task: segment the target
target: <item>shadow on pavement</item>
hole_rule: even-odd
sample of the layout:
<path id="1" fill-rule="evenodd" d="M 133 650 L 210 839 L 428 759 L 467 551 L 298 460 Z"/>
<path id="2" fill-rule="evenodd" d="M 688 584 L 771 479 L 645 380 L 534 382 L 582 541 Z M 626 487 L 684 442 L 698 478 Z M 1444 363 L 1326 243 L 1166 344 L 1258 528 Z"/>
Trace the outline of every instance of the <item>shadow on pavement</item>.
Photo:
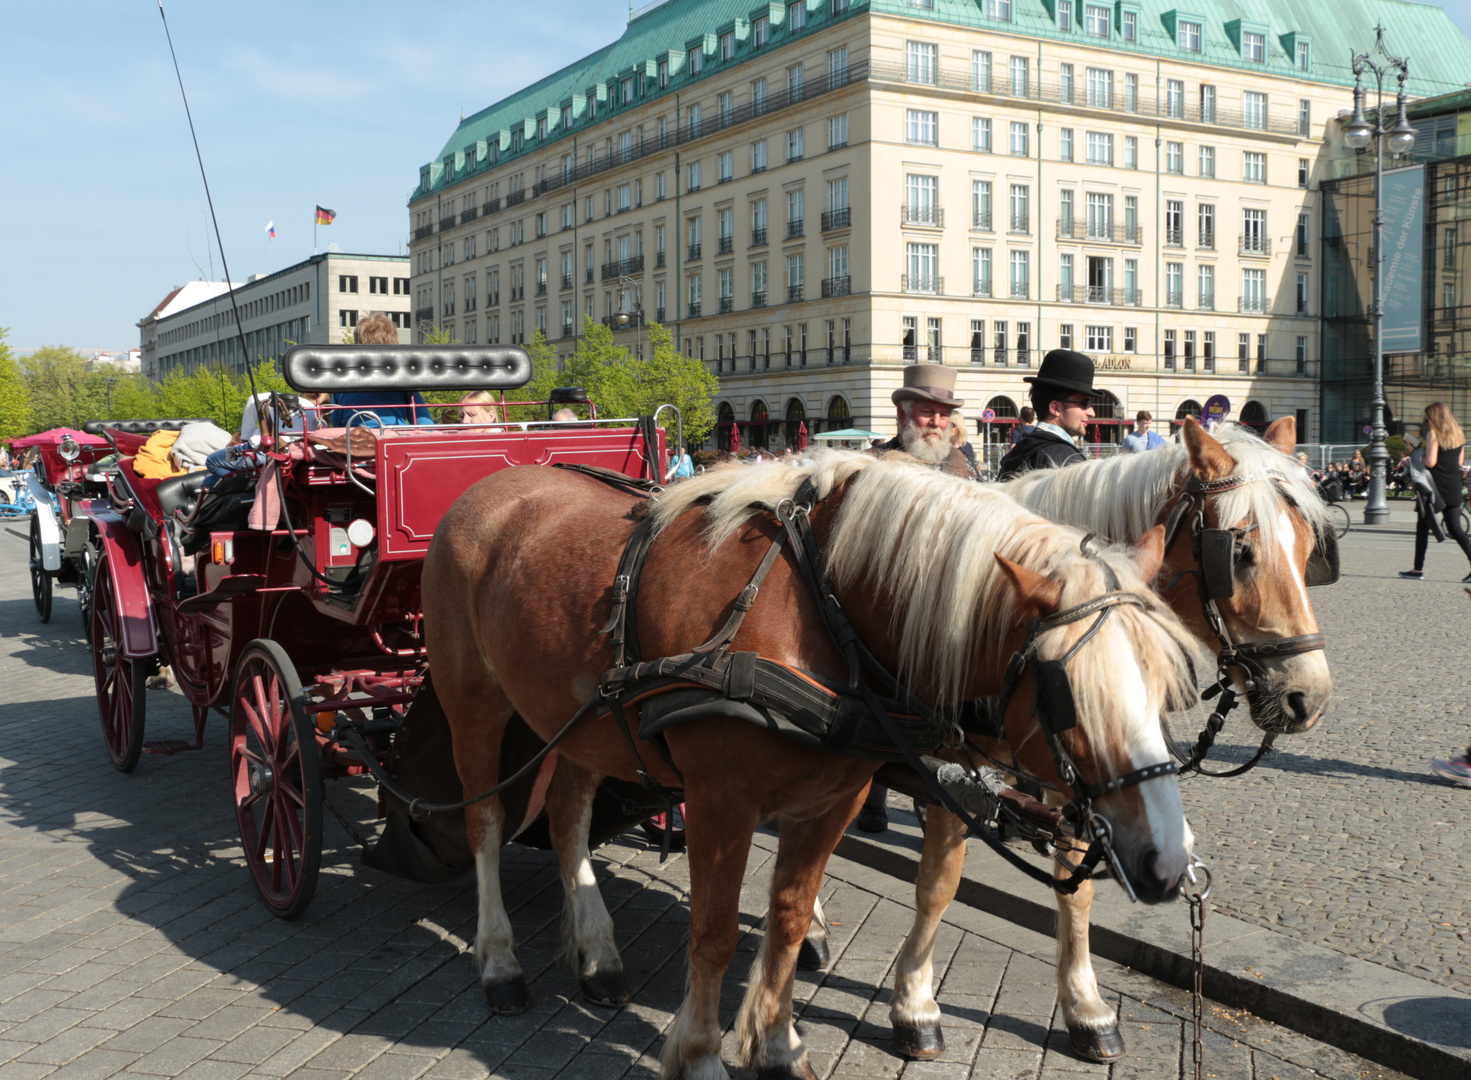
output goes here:
<path id="1" fill-rule="evenodd" d="M 1383 1011 L 1384 1022 L 1396 1030 L 1413 1038 L 1449 1047 L 1471 1048 L 1471 1004 L 1464 1000 L 1445 997 L 1429 997 L 1396 1001 L 1385 1005 Z M 1366 1012 L 1379 1003 L 1370 1002 L 1363 1008 Z"/>

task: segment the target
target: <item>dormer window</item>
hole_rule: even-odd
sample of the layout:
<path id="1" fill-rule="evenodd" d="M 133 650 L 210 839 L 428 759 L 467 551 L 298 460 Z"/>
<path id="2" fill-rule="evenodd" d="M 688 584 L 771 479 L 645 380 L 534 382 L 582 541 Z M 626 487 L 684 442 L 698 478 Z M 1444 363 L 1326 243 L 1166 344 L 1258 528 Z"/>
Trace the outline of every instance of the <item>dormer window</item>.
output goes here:
<path id="1" fill-rule="evenodd" d="M 1201 52 L 1201 23 L 1181 20 L 1177 25 L 1177 46 L 1183 51 L 1197 53 Z"/>
<path id="2" fill-rule="evenodd" d="M 1122 12 L 1121 27 L 1124 41 L 1131 43 L 1137 42 L 1137 12 L 1126 10 Z"/>
<path id="3" fill-rule="evenodd" d="M 689 70 L 691 76 L 697 76 L 701 74 L 703 69 L 703 47 L 698 46 L 689 50 Z"/>
<path id="4" fill-rule="evenodd" d="M 1306 42 L 1298 42 L 1296 45 L 1295 63 L 1298 69 L 1305 71 L 1310 71 L 1310 45 Z"/>
<path id="5" fill-rule="evenodd" d="M 669 80 L 669 65 L 667 60 L 658 62 L 657 74 L 659 88 L 667 88 Z"/>
<path id="6" fill-rule="evenodd" d="M 573 117 L 573 107 L 569 104 L 562 107 L 561 122 L 564 129 L 571 127 Z"/>
<path id="7" fill-rule="evenodd" d="M 806 15 L 805 0 L 796 0 L 787 6 L 787 23 L 788 31 L 794 33 L 805 28 Z"/>
<path id="8" fill-rule="evenodd" d="M 1243 60 L 1256 63 L 1264 63 L 1265 57 L 1265 35 L 1248 31 L 1244 31 L 1241 36 L 1241 52 Z"/>
<path id="9" fill-rule="evenodd" d="M 1090 36 L 1102 38 L 1109 38 L 1110 28 L 1110 9 L 1104 6 L 1091 4 L 1085 6 L 1085 32 Z"/>
<path id="10" fill-rule="evenodd" d="M 537 138 L 540 140 L 545 140 L 548 132 L 548 119 L 544 116 L 537 119 Z"/>
<path id="11" fill-rule="evenodd" d="M 991 18 L 1007 22 L 1011 21 L 1011 0 L 987 0 L 987 14 Z"/>
<path id="12" fill-rule="evenodd" d="M 769 17 L 763 15 L 753 20 L 751 24 L 751 32 L 753 48 L 762 48 L 770 41 L 770 26 Z"/>
<path id="13" fill-rule="evenodd" d="M 625 105 L 633 103 L 634 98 L 634 85 L 632 77 L 622 80 L 621 85 L 621 100 Z"/>
<path id="14" fill-rule="evenodd" d="M 733 32 L 728 32 L 721 35 L 719 39 L 720 55 L 722 61 L 729 61 L 733 59 L 735 55 L 735 36 Z"/>
<path id="15" fill-rule="evenodd" d="M 1058 30 L 1064 32 L 1071 32 L 1073 21 L 1073 0 L 1056 0 L 1057 4 L 1056 12 Z"/>

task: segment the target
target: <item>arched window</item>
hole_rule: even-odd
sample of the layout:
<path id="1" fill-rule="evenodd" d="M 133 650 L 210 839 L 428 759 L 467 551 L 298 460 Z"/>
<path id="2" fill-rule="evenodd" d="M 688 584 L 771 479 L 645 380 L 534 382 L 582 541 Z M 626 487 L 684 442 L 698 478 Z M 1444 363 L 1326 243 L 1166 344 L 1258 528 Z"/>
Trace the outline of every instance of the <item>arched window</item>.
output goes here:
<path id="1" fill-rule="evenodd" d="M 1096 389 L 1092 396 L 1092 405 L 1094 412 L 1094 419 L 1089 425 L 1085 438 L 1086 442 L 1112 444 L 1120 442 L 1122 436 L 1121 415 L 1121 405 L 1117 397 L 1107 390 Z"/>
<path id="2" fill-rule="evenodd" d="M 828 426 L 829 430 L 841 430 L 846 427 L 850 426 L 850 410 L 848 401 L 842 395 L 835 395 L 828 402 L 826 413 L 827 418 L 830 422 Z"/>
<path id="3" fill-rule="evenodd" d="M 1265 408 L 1259 401 L 1248 401 L 1242 408 L 1240 416 L 1240 423 L 1250 428 L 1259 434 L 1265 431 L 1268 424 L 1268 416 Z"/>
<path id="4" fill-rule="evenodd" d="M 751 418 L 747 429 L 750 437 L 749 443 L 750 449 L 768 449 L 770 444 L 769 429 L 769 413 L 765 402 L 758 399 L 751 404 Z"/>
<path id="5" fill-rule="evenodd" d="M 1174 428 L 1178 429 L 1182 424 L 1186 416 L 1193 416 L 1198 422 L 1202 414 L 1202 408 L 1199 402 L 1192 399 L 1187 399 L 1178 406 L 1173 423 Z"/>
<path id="6" fill-rule="evenodd" d="M 729 402 L 720 402 L 717 412 L 716 445 L 719 450 L 726 451 L 730 450 L 732 427 L 735 421 L 735 414 L 733 408 Z"/>
<path id="7" fill-rule="evenodd" d="M 800 398 L 793 397 L 788 401 L 785 412 L 784 436 L 786 445 L 795 448 L 799 443 L 799 427 L 806 419 L 805 405 Z M 813 433 L 809 430 L 809 436 Z"/>
<path id="8" fill-rule="evenodd" d="M 1018 415 L 1018 409 L 1014 401 L 1008 397 L 999 395 L 994 397 L 987 403 L 986 408 L 993 410 L 998 419 L 1016 419 Z"/>

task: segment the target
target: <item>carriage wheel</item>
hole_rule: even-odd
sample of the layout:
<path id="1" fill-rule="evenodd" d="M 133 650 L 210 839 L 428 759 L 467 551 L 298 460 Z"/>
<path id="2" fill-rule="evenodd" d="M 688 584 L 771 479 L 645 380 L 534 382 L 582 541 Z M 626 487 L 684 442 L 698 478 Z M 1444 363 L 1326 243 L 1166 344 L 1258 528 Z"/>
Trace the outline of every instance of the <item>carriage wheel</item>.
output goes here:
<path id="1" fill-rule="evenodd" d="M 246 861 L 260 894 L 274 915 L 284 919 L 296 918 L 308 907 L 313 895 L 320 865 L 322 837 L 322 795 L 319 758 L 314 733 L 305 713 L 301 686 L 293 664 L 278 643 L 258 639 L 248 647 L 238 666 L 230 712 L 230 759 L 235 807 Z"/>
<path id="2" fill-rule="evenodd" d="M 90 646 L 92 642 L 92 612 L 91 595 L 95 585 L 95 557 L 90 544 L 81 550 L 79 576 L 76 588 L 76 593 L 86 642 Z"/>
<path id="3" fill-rule="evenodd" d="M 136 767 L 142 750 L 146 711 L 146 673 L 143 665 L 120 656 L 120 643 L 122 634 L 121 613 L 105 561 L 99 565 L 91 608 L 91 637 L 96 694 L 105 745 L 112 763 L 119 771 L 130 772 Z"/>
<path id="4" fill-rule="evenodd" d="M 53 584 L 51 577 L 44 567 L 42 545 L 38 520 L 33 516 L 30 529 L 29 548 L 31 579 L 34 601 L 39 620 L 43 624 L 48 623 L 51 615 Z"/>

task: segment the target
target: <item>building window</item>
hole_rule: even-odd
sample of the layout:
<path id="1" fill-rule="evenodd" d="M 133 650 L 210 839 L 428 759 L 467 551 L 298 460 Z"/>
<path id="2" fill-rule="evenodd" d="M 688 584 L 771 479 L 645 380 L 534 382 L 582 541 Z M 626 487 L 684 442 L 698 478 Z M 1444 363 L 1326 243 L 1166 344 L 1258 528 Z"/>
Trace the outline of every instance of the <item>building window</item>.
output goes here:
<path id="1" fill-rule="evenodd" d="M 1163 365 L 1165 371 L 1172 372 L 1176 370 L 1176 343 L 1177 331 L 1168 328 L 1164 333 L 1164 350 Z"/>
<path id="2" fill-rule="evenodd" d="M 1183 246 L 1183 202 L 1179 200 L 1167 200 L 1165 204 L 1164 219 L 1164 243 L 1168 246 Z"/>
<path id="3" fill-rule="evenodd" d="M 1206 178 L 1215 178 L 1215 147 L 1201 145 L 1198 151 L 1198 167 L 1200 176 Z"/>
<path id="4" fill-rule="evenodd" d="M 786 159 L 788 163 L 799 161 L 804 157 L 804 128 L 798 128 L 787 132 L 787 154 Z"/>
<path id="5" fill-rule="evenodd" d="M 907 82 L 934 85 L 938 82 L 937 45 L 933 43 L 915 42 L 911 41 L 906 43 Z"/>
<path id="6" fill-rule="evenodd" d="M 1059 64 L 1059 100 L 1065 104 L 1074 104 L 1074 66 L 1069 63 Z"/>
<path id="7" fill-rule="evenodd" d="M 1060 133 L 1060 160 L 1066 162 L 1072 162 L 1074 158 L 1074 128 L 1061 128 Z"/>
<path id="8" fill-rule="evenodd" d="M 767 167 L 767 141 L 763 139 L 751 144 L 751 173 L 760 173 L 765 171 Z"/>
<path id="9" fill-rule="evenodd" d="M 1309 257 L 1309 224 L 1310 214 L 1299 212 L 1295 236 L 1295 253 L 1297 257 L 1304 258 Z"/>
<path id="10" fill-rule="evenodd" d="M 356 310 L 344 309 L 339 309 L 339 325 L 342 327 L 356 327 L 358 314 Z"/>
<path id="11" fill-rule="evenodd" d="M 1265 59 L 1265 38 L 1263 34 L 1251 32 L 1243 32 L 1241 36 L 1241 50 L 1242 58 L 1248 62 L 1263 63 Z"/>
<path id="12" fill-rule="evenodd" d="M 1010 233 L 1025 235 L 1030 233 L 1029 197 L 1029 185 L 1014 184 L 1010 186 Z"/>
<path id="13" fill-rule="evenodd" d="M 1138 169 L 1138 141 L 1136 136 L 1126 136 L 1124 142 L 1124 167 L 1128 169 Z"/>
<path id="14" fill-rule="evenodd" d="M 1246 333 L 1238 333 L 1238 373 L 1250 373 L 1250 335 Z"/>
<path id="15" fill-rule="evenodd" d="M 689 65 L 689 72 L 692 77 L 702 74 L 703 68 L 703 46 L 698 46 L 688 51 Z"/>
<path id="16" fill-rule="evenodd" d="M 735 55 L 735 36 L 733 32 L 728 32 L 719 36 L 719 42 L 720 56 L 722 61 L 728 61 L 733 59 Z"/>
<path id="17" fill-rule="evenodd" d="M 1244 151 L 1242 157 L 1242 179 L 1247 182 L 1266 184 L 1266 152 Z"/>
<path id="18" fill-rule="evenodd" d="M 1124 109 L 1129 112 L 1139 112 L 1139 83 L 1137 74 L 1126 72 L 1124 84 Z"/>
<path id="19" fill-rule="evenodd" d="M 1022 250 L 1012 250 L 1009 257 L 1010 269 L 1010 298 L 1015 299 L 1028 299 L 1030 292 L 1030 265 L 1029 252 Z"/>
<path id="20" fill-rule="evenodd" d="M 761 48 L 768 44 L 770 39 L 770 24 L 768 16 L 763 15 L 753 20 L 751 24 L 751 32 L 753 48 Z"/>
<path id="21" fill-rule="evenodd" d="M 1029 60 L 1025 57 L 1012 56 L 1010 60 L 1010 78 L 1011 88 L 1010 93 L 1014 96 L 1027 97 L 1029 93 Z"/>
<path id="22" fill-rule="evenodd" d="M 1198 296 L 1197 309 L 1204 311 L 1213 311 L 1215 306 L 1214 297 L 1214 266 L 1207 264 L 1197 266 L 1197 282 Z"/>
<path id="23" fill-rule="evenodd" d="M 1242 273 L 1240 310 L 1247 312 L 1262 312 L 1266 311 L 1265 271 L 1260 269 L 1244 269 Z"/>
<path id="24" fill-rule="evenodd" d="M 702 163 L 698 161 L 694 161 L 689 163 L 686 167 L 687 179 L 687 192 L 696 192 L 700 190 L 702 186 Z"/>
<path id="25" fill-rule="evenodd" d="M 358 293 L 359 285 L 358 276 L 354 275 L 339 275 L 339 293 L 355 294 Z"/>
<path id="26" fill-rule="evenodd" d="M 1305 42 L 1297 42 L 1295 49 L 1296 56 L 1295 57 L 1296 66 L 1303 71 L 1310 71 L 1310 45 Z"/>
<path id="27" fill-rule="evenodd" d="M 1106 133 L 1088 132 L 1086 136 L 1087 144 L 1087 160 L 1089 164 L 1112 166 L 1113 162 L 1113 135 Z"/>
<path id="28" fill-rule="evenodd" d="M 1308 338 L 1304 336 L 1296 336 L 1295 367 L 1296 374 L 1302 375 L 1306 373 L 1306 369 L 1308 346 Z M 1303 427 L 1299 427 L 1299 431 L 1303 431 Z"/>
<path id="29" fill-rule="evenodd" d="M 805 18 L 806 10 L 804 0 L 797 0 L 787 6 L 787 23 L 789 32 L 795 32 L 805 28 Z"/>
<path id="30" fill-rule="evenodd" d="M 1182 80 L 1169 79 L 1167 83 L 1166 92 L 1166 116 L 1173 118 L 1184 118 L 1184 84 Z"/>
<path id="31" fill-rule="evenodd" d="M 1065 302 L 1070 302 L 1073 298 L 1073 286 L 1074 256 L 1069 253 L 1059 255 L 1059 299 Z M 1063 345 L 1064 349 L 1070 346 Z"/>
<path id="32" fill-rule="evenodd" d="M 828 147 L 830 151 L 848 146 L 848 129 L 849 113 L 844 113 L 828 119 Z"/>
<path id="33" fill-rule="evenodd" d="M 789 101 L 797 102 L 801 100 L 804 82 L 804 65 L 799 63 L 787 68 L 788 95 Z"/>
<path id="34" fill-rule="evenodd" d="M 1267 125 L 1267 94 L 1259 92 L 1245 91 L 1243 95 L 1243 123 L 1247 128 L 1260 129 L 1265 129 Z"/>
<path id="35" fill-rule="evenodd" d="M 1166 172 L 1173 174 L 1182 175 L 1184 171 L 1183 162 L 1183 143 L 1171 141 L 1166 143 Z"/>
<path id="36" fill-rule="evenodd" d="M 935 293 L 939 291 L 937 274 L 938 262 L 938 246 L 933 244 L 911 243 L 907 245 L 907 264 L 908 270 L 906 282 L 908 292 L 921 293 Z"/>
<path id="37" fill-rule="evenodd" d="M 1166 306 L 1173 308 L 1183 308 L 1183 263 L 1166 263 Z"/>
<path id="38" fill-rule="evenodd" d="M 1257 345 L 1257 374 L 1265 374 L 1267 370 L 1267 334 L 1258 334 L 1256 343 Z"/>
<path id="39" fill-rule="evenodd" d="M 1073 28 L 1073 5 L 1072 0 L 1056 0 L 1057 25 L 1060 32 L 1070 32 Z"/>
<path id="40" fill-rule="evenodd" d="M 987 231 L 992 231 L 992 181 L 977 180 L 972 182 L 972 228 Z"/>
<path id="41" fill-rule="evenodd" d="M 1085 32 L 1090 36 L 1104 38 L 1110 37 L 1111 8 L 1093 4 L 1085 4 Z"/>
<path id="42" fill-rule="evenodd" d="M 938 146 L 938 112 L 910 109 L 906 113 L 906 141 L 912 144 L 932 146 Z"/>
<path id="43" fill-rule="evenodd" d="M 1086 329 L 1085 350 L 1089 352 L 1112 352 L 1112 326 L 1088 325 Z"/>
<path id="44" fill-rule="evenodd" d="M 988 248 L 972 248 L 972 259 L 973 296 L 980 297 L 992 297 L 992 250 Z"/>
<path id="45" fill-rule="evenodd" d="M 1241 252 L 1251 254 L 1269 254 L 1265 222 L 1266 211 L 1258 209 L 1244 209 L 1241 242 Z"/>
<path id="46" fill-rule="evenodd" d="M 977 152 L 990 153 L 992 149 L 992 123 L 990 118 L 974 117 L 972 124 L 972 149 Z"/>
<path id="47" fill-rule="evenodd" d="M 1112 95 L 1113 72 L 1109 69 L 1093 68 L 1086 68 L 1086 90 L 1088 107 L 1097 108 L 1113 108 Z"/>
<path id="48" fill-rule="evenodd" d="M 1072 189 L 1064 188 L 1059 193 L 1060 204 L 1059 219 L 1060 233 L 1065 236 L 1070 236 L 1072 232 L 1074 215 L 1073 193 Z"/>
<path id="49" fill-rule="evenodd" d="M 1010 152 L 1012 156 L 1029 156 L 1029 124 L 1025 122 L 1012 122 L 1010 126 Z"/>
<path id="50" fill-rule="evenodd" d="M 1182 20 L 1177 23 L 1176 35 L 1178 48 L 1183 51 L 1197 53 L 1201 52 L 1201 23 Z"/>
<path id="51" fill-rule="evenodd" d="M 905 224 L 935 226 L 940 223 L 940 218 L 937 195 L 938 177 L 913 174 L 907 174 L 906 179 L 906 197 Z"/>
<path id="52" fill-rule="evenodd" d="M 992 90 L 992 54 L 988 51 L 981 51 L 977 50 L 972 53 L 973 83 L 973 89 L 977 92 L 989 94 Z"/>
<path id="53" fill-rule="evenodd" d="M 1137 12 L 1125 10 L 1122 14 L 1121 23 L 1123 40 L 1134 44 L 1137 40 Z"/>
<path id="54" fill-rule="evenodd" d="M 836 87 L 846 81 L 848 69 L 848 51 L 846 45 L 827 52 L 829 84 Z"/>
<path id="55" fill-rule="evenodd" d="M 1198 248 L 1210 250 L 1215 248 L 1215 222 L 1214 205 L 1210 203 L 1201 203 L 1198 207 Z"/>
<path id="56" fill-rule="evenodd" d="M 1303 315 L 1308 314 L 1309 298 L 1309 282 L 1307 273 L 1297 273 L 1296 278 L 1296 314 Z"/>
<path id="57" fill-rule="evenodd" d="M 1298 118 L 1298 134 L 1303 137 L 1310 137 L 1312 125 L 1311 116 L 1311 101 L 1307 99 L 1300 99 Z"/>
<path id="58" fill-rule="evenodd" d="M 1214 123 L 1216 119 L 1216 87 L 1209 84 L 1203 84 L 1200 88 L 1200 103 L 1201 121 L 1207 123 Z"/>
<path id="59" fill-rule="evenodd" d="M 1300 158 L 1298 161 L 1298 186 L 1305 189 L 1309 186 L 1310 168 L 1310 160 L 1306 158 Z"/>
<path id="60" fill-rule="evenodd" d="M 733 180 L 733 152 L 727 151 L 718 155 L 718 183 L 725 183 Z"/>
<path id="61" fill-rule="evenodd" d="M 1009 22 L 1011 18 L 1011 0 L 986 0 L 986 10 L 989 17 L 995 19 Z"/>

